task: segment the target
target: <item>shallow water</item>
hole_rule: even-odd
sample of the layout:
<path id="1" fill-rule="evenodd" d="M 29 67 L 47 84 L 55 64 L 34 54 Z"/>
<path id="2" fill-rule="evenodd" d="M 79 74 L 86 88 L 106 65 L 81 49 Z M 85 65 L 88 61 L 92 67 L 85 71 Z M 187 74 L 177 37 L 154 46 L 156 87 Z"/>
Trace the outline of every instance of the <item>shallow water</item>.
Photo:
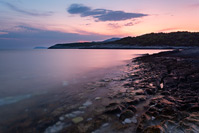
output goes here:
<path id="1" fill-rule="evenodd" d="M 48 91 L 54 87 L 58 87 L 65 86 L 72 83 L 77 83 L 79 78 L 87 78 L 91 72 L 100 69 L 104 69 L 119 65 L 124 64 L 124 61 L 136 57 L 140 54 L 151 53 L 159 52 L 161 50 L 29 50 L 17 51 L 12 50 L 8 51 L 0 51 L 0 97 L 0 102 L 3 100 L 1 99 L 13 96 L 19 96 L 24 95 L 41 92 Z"/>
<path id="2" fill-rule="evenodd" d="M 67 102 L 71 104 L 75 104 L 76 100 L 70 103 L 70 97 L 75 97 L 78 91 L 82 89 L 82 84 L 88 83 L 94 81 L 103 77 L 106 73 L 110 73 L 114 74 L 118 66 L 126 65 L 127 61 L 131 59 L 139 56 L 143 54 L 149 53 L 147 54 L 157 53 L 164 50 L 145 50 L 21 50 L 23 51 L 15 50 L 0 50 L 0 115 L 1 117 L 0 124 L 5 123 L 4 120 L 7 120 L 7 123 L 17 115 L 16 119 L 20 120 L 20 112 L 30 112 L 31 115 L 35 113 L 35 109 L 37 112 L 37 108 L 44 108 L 43 105 L 49 102 L 58 104 L 57 103 L 62 101 L 63 97 L 62 97 L 57 94 L 64 94 L 66 98 L 64 102 Z"/>

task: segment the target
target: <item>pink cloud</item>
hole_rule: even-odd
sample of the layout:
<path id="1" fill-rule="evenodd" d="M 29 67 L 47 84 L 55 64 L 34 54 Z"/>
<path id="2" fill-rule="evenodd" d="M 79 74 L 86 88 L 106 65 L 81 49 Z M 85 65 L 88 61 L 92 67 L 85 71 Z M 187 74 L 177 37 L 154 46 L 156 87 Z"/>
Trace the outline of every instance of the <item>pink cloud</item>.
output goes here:
<path id="1" fill-rule="evenodd" d="M 124 26 L 133 26 L 137 24 L 141 23 L 141 21 L 138 21 L 134 22 L 130 22 L 125 24 Z"/>
<path id="2" fill-rule="evenodd" d="M 164 32 L 177 31 L 179 29 L 177 28 L 165 28 L 167 29 L 162 29 L 157 32 Z"/>

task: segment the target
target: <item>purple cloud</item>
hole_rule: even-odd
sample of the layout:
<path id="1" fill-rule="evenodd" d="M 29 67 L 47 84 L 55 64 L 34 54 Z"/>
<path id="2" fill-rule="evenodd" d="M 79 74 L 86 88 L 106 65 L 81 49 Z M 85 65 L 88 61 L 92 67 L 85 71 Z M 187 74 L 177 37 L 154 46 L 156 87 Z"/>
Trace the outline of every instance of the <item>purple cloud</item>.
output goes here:
<path id="1" fill-rule="evenodd" d="M 19 7 L 15 6 L 14 5 L 7 2 L 4 2 L 0 1 L 0 3 L 5 5 L 12 10 L 26 15 L 33 16 L 50 16 L 54 13 L 50 11 L 48 12 L 44 12 L 42 13 L 34 11 L 30 11 L 18 8 Z"/>
<path id="2" fill-rule="evenodd" d="M 129 13 L 122 11 L 116 11 L 104 9 L 92 9 L 89 7 L 85 6 L 81 4 L 72 4 L 67 10 L 68 13 L 73 14 L 78 14 L 82 17 L 86 17 L 89 16 L 94 18 L 98 21 L 119 21 L 131 19 L 138 18 L 146 16 L 148 16 L 148 14 L 136 13 Z"/>

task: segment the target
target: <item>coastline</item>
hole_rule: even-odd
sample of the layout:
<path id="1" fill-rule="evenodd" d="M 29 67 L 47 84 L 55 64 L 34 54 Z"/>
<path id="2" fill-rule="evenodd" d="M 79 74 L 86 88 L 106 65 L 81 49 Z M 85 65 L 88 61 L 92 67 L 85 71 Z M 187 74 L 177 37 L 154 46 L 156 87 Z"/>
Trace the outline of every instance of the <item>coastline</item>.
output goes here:
<path id="1" fill-rule="evenodd" d="M 78 46 L 71 44 L 65 44 L 67 45 L 61 44 L 57 44 L 48 48 L 49 49 L 185 49 L 198 48 L 198 46 L 160 46 L 162 45 L 158 46 L 141 46 L 137 45 L 136 47 L 136 45 L 132 46 L 130 45 L 114 44 L 99 44 L 95 45 L 89 44 L 88 46 L 80 45 L 76 45 Z"/>
<path id="2" fill-rule="evenodd" d="M 95 133 L 102 132 L 170 132 L 198 132 L 199 130 L 197 127 L 199 123 L 198 120 L 199 116 L 198 91 L 197 87 L 199 86 L 198 81 L 199 71 L 197 71 L 199 58 L 198 50 L 191 49 L 187 50 L 177 50 L 150 55 L 146 55 L 137 58 L 127 65 L 128 67 L 127 73 L 123 78 L 117 79 L 121 84 L 114 83 L 120 88 L 117 92 L 115 87 L 113 92 L 109 93 L 108 99 L 104 98 L 100 101 L 100 105 L 95 103 L 93 110 L 89 113 L 95 114 L 92 119 L 93 120 L 81 122 L 66 129 L 62 132 L 68 131 L 67 132 L 73 131 L 78 132 L 91 132 Z M 107 81 L 108 82 L 115 82 L 113 81 Z"/>
<path id="3" fill-rule="evenodd" d="M 125 66 L 117 70 L 119 74 L 104 78 L 99 81 L 88 83 L 80 93 L 76 97 L 80 97 L 75 102 L 79 103 L 77 104 L 68 105 L 66 101 L 62 103 L 58 108 L 57 105 L 49 105 L 56 107 L 49 111 L 38 121 L 31 121 L 31 119 L 25 119 L 23 123 L 18 123 L 13 127 L 8 130 L 11 132 L 28 132 L 32 131 L 49 133 L 62 132 L 75 132 L 79 133 L 90 132 L 96 133 L 105 132 L 182 132 L 198 132 L 199 104 L 198 105 L 199 90 L 197 89 L 199 86 L 199 70 L 197 69 L 199 65 L 199 49 L 188 49 L 184 50 L 176 50 L 150 55 L 143 55 L 142 57 L 138 57 L 132 60 Z"/>

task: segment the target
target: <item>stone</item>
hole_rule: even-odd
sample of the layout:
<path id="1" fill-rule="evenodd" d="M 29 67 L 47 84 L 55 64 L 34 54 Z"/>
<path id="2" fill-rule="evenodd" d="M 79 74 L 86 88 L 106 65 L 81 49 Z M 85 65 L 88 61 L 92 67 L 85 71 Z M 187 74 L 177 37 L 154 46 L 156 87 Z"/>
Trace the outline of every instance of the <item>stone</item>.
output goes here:
<path id="1" fill-rule="evenodd" d="M 61 122 L 58 122 L 52 126 L 48 127 L 44 132 L 45 133 L 55 133 L 59 132 L 65 127 L 67 127 L 67 125 L 65 125 L 65 124 Z M 69 125 L 68 124 L 68 126 L 69 126 Z"/>
<path id="2" fill-rule="evenodd" d="M 109 123 L 105 123 L 100 127 L 105 127 L 109 126 Z"/>
<path id="3" fill-rule="evenodd" d="M 135 100 L 132 100 L 128 102 L 126 102 L 130 105 L 137 105 L 140 101 L 137 99 L 133 99 Z"/>
<path id="4" fill-rule="evenodd" d="M 86 109 L 86 106 L 80 106 L 79 109 L 82 110 Z"/>
<path id="5" fill-rule="evenodd" d="M 129 105 L 127 109 L 131 110 L 132 111 L 135 113 L 137 110 L 135 106 L 134 105 L 130 105 L 130 107 Z"/>
<path id="6" fill-rule="evenodd" d="M 130 124 L 132 121 L 128 118 L 126 118 L 123 122 L 123 124 Z"/>
<path id="7" fill-rule="evenodd" d="M 137 118 L 135 116 L 131 119 L 132 123 L 136 124 L 137 122 Z"/>
<path id="8" fill-rule="evenodd" d="M 121 113 L 123 109 L 121 109 L 123 108 L 119 105 L 111 107 L 110 107 L 107 109 L 106 109 L 105 113 L 110 114 L 116 114 Z"/>
<path id="9" fill-rule="evenodd" d="M 77 118 L 73 118 L 72 121 L 72 122 L 76 124 L 82 122 L 84 120 L 83 117 L 75 117 Z"/>
<path id="10" fill-rule="evenodd" d="M 159 125 L 154 125 L 156 126 L 151 126 L 146 128 L 144 131 L 144 133 L 164 133 L 164 129 Z"/>
<path id="11" fill-rule="evenodd" d="M 77 116 L 85 113 L 84 111 L 73 111 L 72 113 L 66 114 L 65 115 L 66 118 L 73 118 Z"/>
<path id="12" fill-rule="evenodd" d="M 133 117 L 135 113 L 133 111 L 126 109 L 128 110 L 126 110 L 123 112 L 121 114 L 119 118 L 119 119 L 123 121 L 127 118 L 132 118 Z"/>
<path id="13" fill-rule="evenodd" d="M 149 88 L 145 90 L 146 93 L 150 95 L 154 95 L 155 93 L 156 92 L 152 89 L 149 89 Z"/>
<path id="14" fill-rule="evenodd" d="M 91 105 L 92 105 L 92 101 L 88 100 L 83 104 L 83 106 L 87 107 Z"/>
<path id="15" fill-rule="evenodd" d="M 96 97 L 95 100 L 101 100 L 103 98 L 99 97 Z"/>
<path id="16" fill-rule="evenodd" d="M 162 88 L 163 90 L 164 85 L 162 82 L 160 85 L 161 90 Z"/>
<path id="17" fill-rule="evenodd" d="M 111 103 L 107 106 L 106 107 L 105 113 L 110 114 L 120 114 L 125 107 L 121 104 L 115 103 Z"/>
<path id="18" fill-rule="evenodd" d="M 59 120 L 62 121 L 65 119 L 62 115 L 60 118 L 59 116 Z"/>

